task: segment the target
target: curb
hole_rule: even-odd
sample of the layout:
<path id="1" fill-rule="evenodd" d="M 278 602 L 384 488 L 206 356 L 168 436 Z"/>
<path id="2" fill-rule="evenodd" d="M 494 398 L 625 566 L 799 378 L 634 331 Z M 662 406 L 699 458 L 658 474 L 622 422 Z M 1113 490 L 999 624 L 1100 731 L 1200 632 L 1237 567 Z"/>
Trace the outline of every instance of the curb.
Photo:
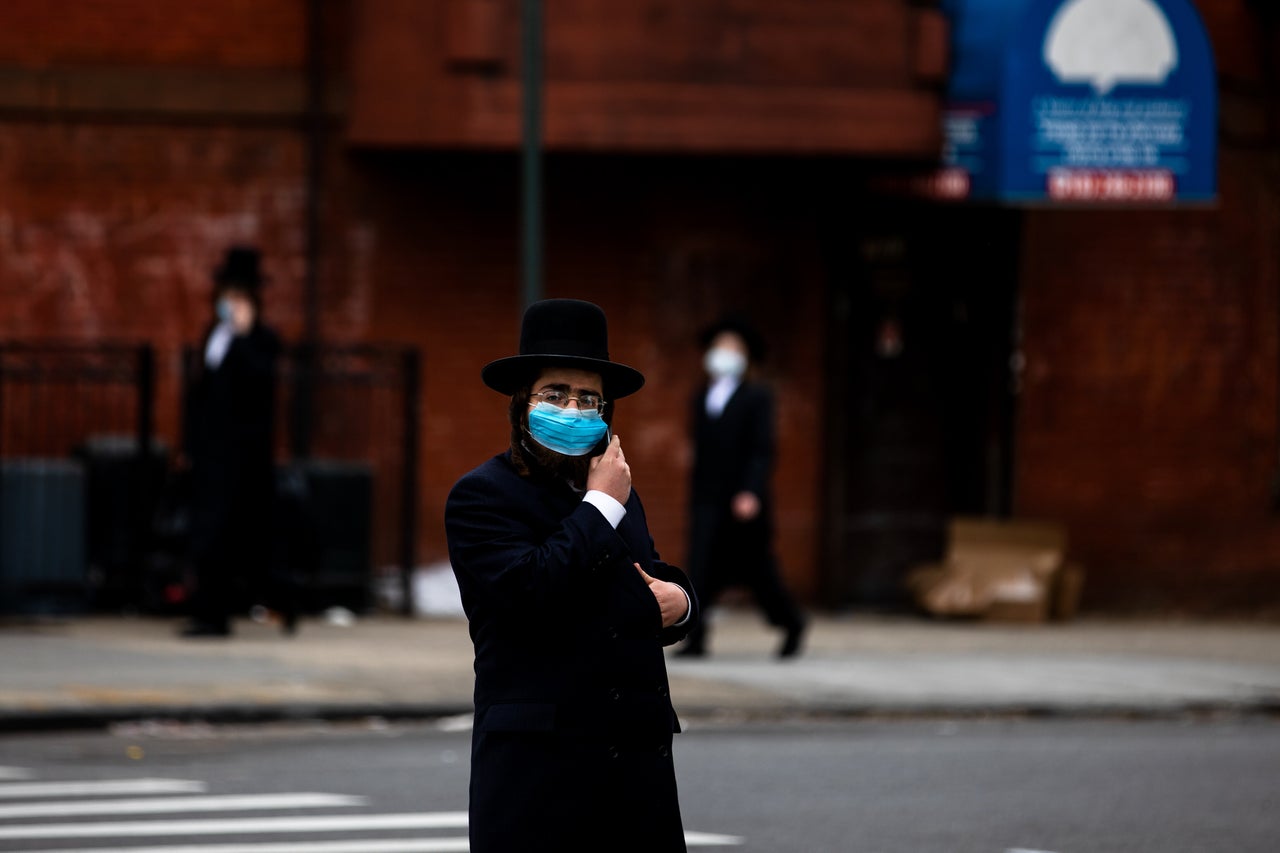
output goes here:
<path id="1" fill-rule="evenodd" d="M 1239 719 L 1248 718 L 1280 720 L 1280 698 L 1245 702 L 1236 701 L 1175 703 L 1157 705 L 1012 703 L 984 705 L 970 704 L 838 704 L 729 708 L 718 705 L 686 704 L 677 709 L 681 721 L 723 725 L 794 721 L 810 722 L 1007 719 L 1012 720 L 1064 720 L 1201 721 L 1213 718 Z M 279 705 L 124 706 L 116 708 L 63 709 L 44 712 L 0 711 L 0 734 L 105 730 L 114 725 L 161 721 L 190 724 L 239 725 L 320 721 L 345 722 L 365 720 L 404 721 L 428 721 L 470 716 L 474 708 L 469 704 L 299 704 Z"/>
<path id="2" fill-rule="evenodd" d="M 304 704 L 267 705 L 126 706 L 107 708 L 64 709 L 42 712 L 0 711 L 0 734 L 88 731 L 106 729 L 115 725 L 153 721 L 226 725 L 318 721 L 344 722 L 373 719 L 404 721 L 441 719 L 472 714 L 472 705 L 418 704 L 388 704 L 336 705 Z"/>

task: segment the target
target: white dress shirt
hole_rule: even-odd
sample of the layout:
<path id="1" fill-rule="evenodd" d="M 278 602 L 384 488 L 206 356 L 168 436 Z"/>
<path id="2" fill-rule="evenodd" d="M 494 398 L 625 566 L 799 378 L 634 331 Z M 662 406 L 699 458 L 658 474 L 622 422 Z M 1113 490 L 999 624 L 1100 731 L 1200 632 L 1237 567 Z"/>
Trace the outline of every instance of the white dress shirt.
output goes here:
<path id="1" fill-rule="evenodd" d="M 236 334 L 233 324 L 229 321 L 218 324 L 209 336 L 204 355 L 206 367 L 216 370 L 222 362 Z"/>
<path id="2" fill-rule="evenodd" d="M 712 417 L 719 417 L 734 393 L 741 384 L 740 378 L 728 376 L 716 379 L 710 386 L 705 399 L 706 413 Z"/>

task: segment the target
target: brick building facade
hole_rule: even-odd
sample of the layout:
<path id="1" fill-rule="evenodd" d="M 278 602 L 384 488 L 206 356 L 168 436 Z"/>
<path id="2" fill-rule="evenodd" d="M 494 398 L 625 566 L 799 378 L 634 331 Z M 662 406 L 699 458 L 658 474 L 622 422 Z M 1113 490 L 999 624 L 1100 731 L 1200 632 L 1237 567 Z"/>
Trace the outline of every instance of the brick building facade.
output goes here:
<path id="1" fill-rule="evenodd" d="M 1275 515 L 1280 369 L 1280 138 L 1277 23 L 1265 2 L 1199 2 L 1219 60 L 1222 101 L 1219 204 L 1207 210 L 1016 211 L 951 207 L 885 192 L 885 179 L 936 159 L 947 24 L 933 4 L 891 0 L 804 3 L 551 0 L 547 3 L 546 295 L 591 298 L 610 313 L 615 354 L 647 373 L 648 389 L 620 408 L 618 424 L 661 551 L 678 561 L 684 554 L 687 399 L 697 381 L 696 330 L 726 308 L 747 308 L 768 331 L 780 404 L 779 539 L 786 573 L 809 601 L 835 606 L 893 601 L 904 564 L 937 548 L 942 519 L 954 511 L 1062 518 L 1088 575 L 1087 603 L 1103 608 L 1268 609 L 1279 604 L 1280 516 Z M 442 502 L 456 477 L 505 444 L 504 401 L 477 381 L 482 364 L 513 349 L 520 315 L 518 5 L 514 0 L 189 0 L 88 0 L 67 16 L 46 3 L 10 0 L 0 17 L 0 339 L 143 339 L 158 346 L 157 433 L 176 444 L 181 347 L 196 340 L 207 317 L 209 274 L 227 244 L 252 240 L 267 256 L 266 314 L 288 339 L 407 342 L 424 352 L 418 560 L 443 559 Z M 901 356 L 888 357 L 885 319 L 901 327 Z"/>

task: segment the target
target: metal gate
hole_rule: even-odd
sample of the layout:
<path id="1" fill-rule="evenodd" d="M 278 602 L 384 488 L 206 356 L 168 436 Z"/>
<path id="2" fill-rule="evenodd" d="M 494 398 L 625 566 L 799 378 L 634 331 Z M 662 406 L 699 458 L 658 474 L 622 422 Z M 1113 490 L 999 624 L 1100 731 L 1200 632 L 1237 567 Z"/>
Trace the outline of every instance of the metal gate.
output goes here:
<path id="1" fill-rule="evenodd" d="M 0 343 L 0 613 L 64 613 L 87 609 L 150 609 L 164 603 L 161 586 L 181 580 L 184 560 L 182 493 L 168 447 L 155 436 L 154 349 L 146 343 Z M 324 345 L 287 347 L 279 364 L 277 460 L 283 546 L 278 556 L 299 579 L 305 606 L 313 609 L 334 604 L 366 609 L 375 579 L 395 579 L 407 612 L 417 537 L 420 354 L 415 348 L 372 344 Z M 191 365 L 195 349 L 187 348 L 183 364 Z"/>
<path id="2" fill-rule="evenodd" d="M 150 345 L 124 342 L 88 343 L 0 343 L 0 597 L 0 611 L 34 613 L 74 611 L 124 595 L 136 584 L 149 543 L 150 510 L 163 477 L 164 456 L 153 440 L 153 353 Z"/>

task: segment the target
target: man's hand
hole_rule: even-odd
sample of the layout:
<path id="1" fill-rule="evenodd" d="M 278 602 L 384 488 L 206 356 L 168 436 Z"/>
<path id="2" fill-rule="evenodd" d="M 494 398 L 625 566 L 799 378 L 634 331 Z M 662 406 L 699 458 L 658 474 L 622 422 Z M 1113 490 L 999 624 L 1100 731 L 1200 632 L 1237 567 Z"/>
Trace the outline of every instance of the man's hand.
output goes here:
<path id="1" fill-rule="evenodd" d="M 759 499 L 753 492 L 743 491 L 735 495 L 731 504 L 731 510 L 735 519 L 742 522 L 751 521 L 759 514 L 761 506 Z"/>
<path id="2" fill-rule="evenodd" d="M 586 486 L 588 490 L 599 490 L 612 497 L 625 506 L 631 491 L 631 473 L 622 452 L 619 437 L 615 434 L 603 454 L 591 460 Z"/>
<path id="3" fill-rule="evenodd" d="M 633 563 L 657 600 L 661 611 L 663 628 L 668 628 L 678 622 L 686 615 L 689 605 L 689 599 L 683 589 L 676 584 L 656 579 L 648 575 L 638 563 Z"/>

